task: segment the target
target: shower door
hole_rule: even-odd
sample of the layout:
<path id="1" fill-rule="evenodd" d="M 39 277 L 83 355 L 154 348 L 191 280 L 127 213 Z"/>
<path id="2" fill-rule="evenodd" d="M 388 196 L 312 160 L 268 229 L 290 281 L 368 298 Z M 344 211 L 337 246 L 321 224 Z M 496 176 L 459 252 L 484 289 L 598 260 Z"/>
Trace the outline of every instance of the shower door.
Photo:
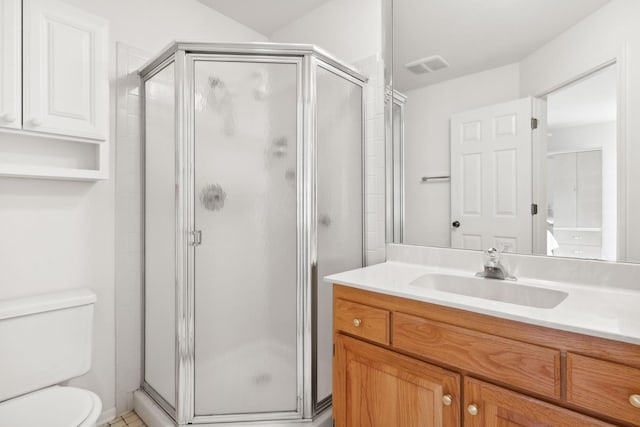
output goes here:
<path id="1" fill-rule="evenodd" d="M 194 56 L 192 60 L 193 110 L 194 224 L 199 242 L 195 249 L 193 282 L 195 315 L 194 400 L 195 416 L 223 421 L 300 417 L 302 355 L 301 296 L 299 288 L 300 206 L 300 173 L 302 161 L 299 123 L 301 115 L 301 59 L 234 55 Z"/>
<path id="2" fill-rule="evenodd" d="M 362 178 L 363 144 L 363 88 L 361 83 L 327 64 L 315 60 L 315 75 L 317 106 L 316 111 L 316 150 L 317 178 L 316 186 L 317 216 L 317 270 L 315 296 L 315 367 L 314 404 L 316 410 L 322 409 L 331 403 L 333 349 L 332 306 L 333 298 L 332 285 L 323 281 L 324 276 L 363 267 L 363 182 Z"/>

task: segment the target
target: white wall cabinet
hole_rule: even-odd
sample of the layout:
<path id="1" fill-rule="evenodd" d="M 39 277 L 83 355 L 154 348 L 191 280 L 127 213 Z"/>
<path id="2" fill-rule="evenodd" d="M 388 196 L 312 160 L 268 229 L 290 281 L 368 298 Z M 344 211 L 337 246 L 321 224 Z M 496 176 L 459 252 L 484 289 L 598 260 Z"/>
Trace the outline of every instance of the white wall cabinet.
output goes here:
<path id="1" fill-rule="evenodd" d="M 59 0 L 0 0 L 0 132 L 0 176 L 53 178 L 60 179 L 92 180 L 105 179 L 108 175 L 108 144 L 107 140 L 109 110 L 108 77 L 108 21 Z M 88 148 L 96 153 L 86 157 Z M 52 165 L 42 161 L 48 156 Z M 52 146 L 63 147 L 57 152 Z M 36 159 L 30 164 L 29 158 Z"/>
<path id="2" fill-rule="evenodd" d="M 0 127 L 20 129 L 22 120 L 21 93 L 21 39 L 20 35 L 21 23 L 21 0 L 0 0 Z"/>
<path id="3" fill-rule="evenodd" d="M 108 88 L 107 71 L 107 21 L 61 2 L 48 0 L 23 0 L 24 92 L 24 115 L 23 128 L 28 130 L 96 139 L 105 139 L 107 123 Z"/>

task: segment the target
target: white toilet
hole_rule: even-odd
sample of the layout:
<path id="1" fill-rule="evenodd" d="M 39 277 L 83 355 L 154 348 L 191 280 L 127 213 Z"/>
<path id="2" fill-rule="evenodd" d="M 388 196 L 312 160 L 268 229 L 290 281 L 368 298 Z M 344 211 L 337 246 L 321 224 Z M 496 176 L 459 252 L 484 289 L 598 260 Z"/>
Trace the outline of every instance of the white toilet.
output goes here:
<path id="1" fill-rule="evenodd" d="M 95 427 L 103 406 L 98 396 L 89 391 L 73 387 L 58 385 L 88 372 L 91 364 L 92 331 L 93 311 L 97 296 L 88 290 L 69 291 L 9 300 L 0 300 L 0 426 L 21 427 Z"/>

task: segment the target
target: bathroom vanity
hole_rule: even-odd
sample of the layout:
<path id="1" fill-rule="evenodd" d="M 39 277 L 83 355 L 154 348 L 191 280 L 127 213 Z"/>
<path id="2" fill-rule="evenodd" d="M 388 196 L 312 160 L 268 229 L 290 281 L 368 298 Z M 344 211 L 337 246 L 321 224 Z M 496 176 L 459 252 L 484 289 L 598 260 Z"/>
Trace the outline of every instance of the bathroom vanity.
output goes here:
<path id="1" fill-rule="evenodd" d="M 441 278 L 458 274 L 400 263 L 388 263 L 327 277 L 334 285 L 334 417 L 336 427 L 367 426 L 470 426 L 640 426 L 640 340 L 634 306 L 638 303 L 639 293 L 582 288 L 576 286 L 560 287 L 569 295 L 552 308 L 540 306 L 535 296 L 529 299 L 536 307 L 524 302 L 515 304 L 426 288 L 424 277 L 435 274 Z M 499 281 L 478 278 L 478 286 L 491 285 Z M 546 291 L 555 291 L 548 283 L 539 286 Z M 617 306 L 619 310 L 606 313 Z"/>

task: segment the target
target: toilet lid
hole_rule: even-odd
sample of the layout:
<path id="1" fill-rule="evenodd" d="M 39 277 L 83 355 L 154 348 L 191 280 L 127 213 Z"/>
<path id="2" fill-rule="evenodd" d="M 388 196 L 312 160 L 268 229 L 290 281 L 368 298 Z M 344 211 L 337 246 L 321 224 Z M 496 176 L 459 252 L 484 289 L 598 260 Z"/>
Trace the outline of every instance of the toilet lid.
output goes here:
<path id="1" fill-rule="evenodd" d="M 0 403 L 0 426 L 23 427 L 45 426 L 50 427 L 77 427 L 88 417 L 92 410 L 94 404 L 90 393 L 86 390 L 70 387 L 54 386 L 8 400 Z"/>

